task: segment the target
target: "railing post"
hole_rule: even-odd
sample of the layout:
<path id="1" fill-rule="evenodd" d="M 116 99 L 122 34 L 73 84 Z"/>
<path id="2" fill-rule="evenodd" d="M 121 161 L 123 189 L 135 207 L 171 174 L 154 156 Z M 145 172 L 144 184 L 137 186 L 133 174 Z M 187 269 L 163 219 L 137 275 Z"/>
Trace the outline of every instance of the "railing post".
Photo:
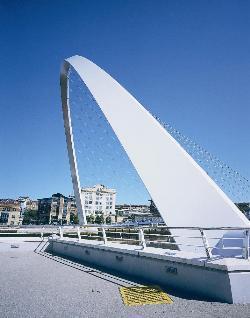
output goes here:
<path id="1" fill-rule="evenodd" d="M 206 254 L 208 259 L 210 259 L 212 256 L 209 246 L 207 238 L 203 230 L 201 229 L 199 229 L 201 234 L 202 239 Z"/>
<path id="2" fill-rule="evenodd" d="M 249 230 L 245 230 L 244 232 L 243 247 L 243 258 L 245 259 L 249 259 Z"/>
<path id="3" fill-rule="evenodd" d="M 63 231 L 62 227 L 59 227 L 59 233 L 61 240 L 63 237 Z"/>
<path id="4" fill-rule="evenodd" d="M 44 239 L 44 235 L 43 230 L 44 232 L 44 227 L 42 227 L 41 234 L 41 239 L 43 240 Z"/>
<path id="5" fill-rule="evenodd" d="M 79 225 L 77 228 L 77 232 L 78 240 L 80 241 L 81 240 L 80 227 Z"/>
<path id="6" fill-rule="evenodd" d="M 139 229 L 139 240 L 140 244 L 142 247 L 142 249 L 145 249 L 146 247 L 146 243 L 144 235 L 143 229 Z"/>
<path id="7" fill-rule="evenodd" d="M 107 242 L 106 232 L 104 227 L 102 227 L 102 231 L 103 243 L 106 244 Z"/>

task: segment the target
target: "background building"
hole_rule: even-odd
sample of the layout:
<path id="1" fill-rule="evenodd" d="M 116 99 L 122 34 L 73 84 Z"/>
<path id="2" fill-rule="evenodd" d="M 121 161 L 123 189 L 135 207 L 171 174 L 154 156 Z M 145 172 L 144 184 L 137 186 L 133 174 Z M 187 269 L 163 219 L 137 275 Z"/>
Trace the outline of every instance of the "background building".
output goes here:
<path id="1" fill-rule="evenodd" d="M 22 222 L 24 218 L 25 213 L 27 212 L 34 211 L 36 215 L 36 213 L 38 209 L 38 202 L 37 200 L 33 200 L 28 197 L 24 196 L 20 196 L 17 200 L 19 202 L 20 206 L 20 222 Z"/>
<path id="2" fill-rule="evenodd" d="M 125 222 L 132 222 L 130 221 L 137 223 L 163 223 L 163 220 L 159 212 L 152 199 L 150 201 L 149 199 L 150 205 L 125 204 L 117 205 L 116 206 L 116 221 L 120 223 Z"/>
<path id="3" fill-rule="evenodd" d="M 119 204 L 118 206 L 117 204 L 115 208 L 117 216 L 129 217 L 133 212 L 144 213 L 149 213 L 150 210 L 148 205 L 129 204 L 128 204 Z"/>
<path id="4" fill-rule="evenodd" d="M 5 225 L 19 225 L 20 223 L 20 210 L 21 212 L 20 204 L 17 200 L 9 199 L 0 199 L 0 224 Z"/>
<path id="5" fill-rule="evenodd" d="M 59 193 L 57 193 L 52 195 L 52 197 L 46 198 L 38 199 L 38 223 L 43 224 L 69 224 L 71 220 L 71 214 L 72 214 L 76 215 L 77 213 L 75 201 L 74 197 L 71 196 L 67 197 Z"/>
<path id="6" fill-rule="evenodd" d="M 102 214 L 104 217 L 111 216 L 115 216 L 116 190 L 107 188 L 103 185 L 99 184 L 93 187 L 87 188 L 82 188 L 81 191 L 83 205 L 86 216 Z"/>

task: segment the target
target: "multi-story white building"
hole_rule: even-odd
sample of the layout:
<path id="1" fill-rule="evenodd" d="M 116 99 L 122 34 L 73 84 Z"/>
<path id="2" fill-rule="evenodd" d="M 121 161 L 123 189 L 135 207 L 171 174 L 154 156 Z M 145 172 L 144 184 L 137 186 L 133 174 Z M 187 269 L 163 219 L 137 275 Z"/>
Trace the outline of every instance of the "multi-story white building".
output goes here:
<path id="1" fill-rule="evenodd" d="M 115 215 L 116 190 L 107 188 L 103 185 L 99 184 L 93 187 L 87 188 L 82 188 L 81 191 L 83 206 L 86 216 L 99 214 L 103 214 L 105 216 L 111 215 Z"/>

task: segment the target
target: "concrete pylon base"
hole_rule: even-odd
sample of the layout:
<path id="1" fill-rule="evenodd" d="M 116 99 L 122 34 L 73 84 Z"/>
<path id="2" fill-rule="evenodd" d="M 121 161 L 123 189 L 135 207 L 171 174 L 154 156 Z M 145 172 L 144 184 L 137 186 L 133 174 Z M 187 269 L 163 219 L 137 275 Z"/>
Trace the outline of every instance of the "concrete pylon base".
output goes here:
<path id="1" fill-rule="evenodd" d="M 250 261 L 238 258 L 226 258 L 215 257 L 210 260 L 197 253 L 193 253 L 148 247 L 142 250 L 140 246 L 112 243 L 104 244 L 99 241 L 93 241 L 85 240 L 77 241 L 73 239 L 64 239 L 54 238 L 49 240 L 48 250 L 54 253 L 77 259 L 94 265 L 101 266 L 110 270 L 142 279 L 150 283 L 168 287 L 185 292 L 189 297 L 196 296 L 206 299 L 230 303 L 250 303 Z"/>

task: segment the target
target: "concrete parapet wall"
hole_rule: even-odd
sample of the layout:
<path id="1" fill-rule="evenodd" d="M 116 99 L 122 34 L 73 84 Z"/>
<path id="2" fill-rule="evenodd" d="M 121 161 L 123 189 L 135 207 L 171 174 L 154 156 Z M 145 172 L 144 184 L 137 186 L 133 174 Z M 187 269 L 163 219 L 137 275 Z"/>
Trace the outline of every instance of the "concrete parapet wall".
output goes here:
<path id="1" fill-rule="evenodd" d="M 79 242 L 67 239 L 50 239 L 49 248 L 52 252 L 81 260 L 90 264 L 101 266 L 114 271 L 140 278 L 150 283 L 169 287 L 183 291 L 190 296 L 195 295 L 213 300 L 231 303 L 250 303 L 250 266 L 248 260 L 228 260 L 218 259 L 209 261 L 205 258 L 197 254 L 177 251 L 169 251 L 153 248 L 147 248 L 143 250 L 138 246 L 111 243 L 107 244 L 103 244 L 97 241 L 92 241 L 82 240 Z"/>

